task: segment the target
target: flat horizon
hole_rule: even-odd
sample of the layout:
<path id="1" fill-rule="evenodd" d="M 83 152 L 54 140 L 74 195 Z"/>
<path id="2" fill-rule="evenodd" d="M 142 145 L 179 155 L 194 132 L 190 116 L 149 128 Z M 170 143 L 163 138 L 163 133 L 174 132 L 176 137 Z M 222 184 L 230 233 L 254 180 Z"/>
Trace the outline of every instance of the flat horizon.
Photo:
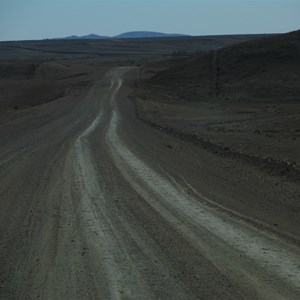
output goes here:
<path id="1" fill-rule="evenodd" d="M 57 40 L 65 40 L 65 39 L 73 36 L 78 38 L 79 39 L 86 36 L 91 35 L 96 35 L 100 37 L 104 37 L 103 39 L 113 39 L 117 37 L 117 36 L 125 33 L 138 32 L 153 32 L 155 31 L 147 30 L 135 30 L 137 31 L 126 32 L 118 34 L 114 36 L 109 36 L 104 34 L 90 33 L 81 35 L 75 34 L 77 33 L 66 36 L 58 37 L 51 38 L 47 37 L 39 39 L 26 39 L 4 40 L 0 40 L 0 42 L 4 42 L 33 41 Z M 195 37 L 224 36 L 255 35 L 270 35 L 283 34 L 294 31 L 298 31 L 296 30 L 291 30 L 293 31 L 283 32 L 270 32 L 242 33 L 236 33 L 214 34 L 205 34 L 193 35 L 182 33 L 172 33 L 160 32 L 158 33 L 167 34 L 178 34 L 183 36 L 177 36 L 180 37 Z M 142 37 L 145 38 L 165 38 L 163 37 Z M 76 40 L 75 37 L 74 40 Z M 98 39 L 101 40 L 100 38 Z"/>

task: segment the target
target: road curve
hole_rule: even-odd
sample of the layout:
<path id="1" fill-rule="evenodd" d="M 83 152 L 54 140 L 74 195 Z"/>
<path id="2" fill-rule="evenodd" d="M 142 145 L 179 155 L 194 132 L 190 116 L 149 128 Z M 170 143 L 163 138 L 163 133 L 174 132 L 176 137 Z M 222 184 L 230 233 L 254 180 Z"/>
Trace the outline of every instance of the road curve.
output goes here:
<path id="1" fill-rule="evenodd" d="M 1 148 L 2 175 L 6 174 L 0 185 L 1 195 L 11 201 L 3 209 L 1 216 L 1 259 L 7 258 L 2 268 L 0 298 L 5 299 L 300 299 L 300 251 L 296 246 L 267 231 L 255 227 L 240 217 L 238 213 L 222 209 L 187 180 L 178 180 L 179 176 L 170 167 L 158 163 L 160 134 L 145 130 L 145 141 L 153 138 L 153 149 L 142 141 L 134 143 L 132 137 L 137 129 L 131 125 L 123 105 L 128 99 L 130 68 L 113 68 L 96 84 L 84 100 L 76 105 L 73 110 L 38 128 L 34 125 L 28 132 L 33 142 L 21 148 L 27 133 L 10 140 Z M 167 156 L 161 151 L 164 160 L 174 163 L 172 155 Z"/>

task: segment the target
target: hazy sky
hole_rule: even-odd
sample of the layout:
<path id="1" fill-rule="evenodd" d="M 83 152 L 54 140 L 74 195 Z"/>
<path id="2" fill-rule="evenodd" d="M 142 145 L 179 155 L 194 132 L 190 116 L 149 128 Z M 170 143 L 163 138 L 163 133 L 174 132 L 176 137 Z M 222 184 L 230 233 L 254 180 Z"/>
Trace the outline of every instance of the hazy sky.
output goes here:
<path id="1" fill-rule="evenodd" d="M 183 33 L 195 35 L 222 34 L 249 33 L 270 33 L 285 32 L 300 29 L 300 0 L 267 0 L 263 1 L 249 0 L 232 1 L 228 0 L 193 0 L 183 0 L 179 1 L 167 0 L 141 0 L 137 1 L 117 0 L 104 1 L 96 0 L 0 0 L 0 40 L 40 39 L 66 36 L 74 34 L 81 35 L 93 33 L 101 35 L 115 35 L 126 31 L 145 30 L 172 33 Z"/>

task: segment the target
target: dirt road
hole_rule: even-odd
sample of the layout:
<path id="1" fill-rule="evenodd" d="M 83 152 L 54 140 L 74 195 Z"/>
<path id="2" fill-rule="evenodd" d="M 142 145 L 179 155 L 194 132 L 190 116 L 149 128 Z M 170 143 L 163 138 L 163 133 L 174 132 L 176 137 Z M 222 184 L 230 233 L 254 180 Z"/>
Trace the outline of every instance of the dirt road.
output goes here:
<path id="1" fill-rule="evenodd" d="M 0 252 L 1 264 L 0 283 L 0 299 L 280 299 L 300 299 L 300 252 L 297 245 L 268 229 L 268 225 L 221 204 L 192 180 L 193 172 L 204 173 L 210 162 L 202 158 L 203 170 L 194 162 L 197 157 L 193 149 L 185 149 L 181 142 L 145 125 L 135 118 L 134 110 L 128 94 L 136 74 L 134 70 L 125 67 L 109 70 L 94 86 L 85 98 L 72 104 L 63 102 L 53 103 L 31 110 L 20 117 L 2 125 L 0 131 L 2 137 L 0 147 L 0 194 L 1 200 L 0 223 L 1 237 Z M 216 175 L 207 186 L 215 182 L 214 192 L 220 196 L 219 180 Z M 286 236 L 299 238 L 286 231 Z M 212 173 L 205 177 L 214 177 Z"/>

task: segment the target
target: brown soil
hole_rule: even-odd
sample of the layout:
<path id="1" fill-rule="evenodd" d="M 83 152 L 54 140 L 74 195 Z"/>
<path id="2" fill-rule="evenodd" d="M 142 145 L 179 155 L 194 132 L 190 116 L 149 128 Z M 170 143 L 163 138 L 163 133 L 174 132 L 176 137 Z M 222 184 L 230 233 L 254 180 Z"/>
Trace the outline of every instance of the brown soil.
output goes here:
<path id="1" fill-rule="evenodd" d="M 21 63 L 13 62 L 2 62 L 0 65 L 0 111 L 15 110 L 28 108 L 62 98 L 72 94 L 75 95 L 79 93 L 80 89 L 90 84 L 93 79 L 92 73 L 96 71 L 90 66 L 70 64 L 46 63 L 33 63 L 25 62 Z"/>
<path id="2" fill-rule="evenodd" d="M 220 75 L 208 76 L 212 90 L 204 101 L 190 101 L 189 90 L 172 81 L 150 82 L 149 77 L 171 75 L 173 69 L 199 58 L 176 52 L 183 49 L 188 52 L 218 49 L 246 37 L 185 38 L 184 39 L 95 42 L 91 41 L 75 42 L 41 41 L 36 42 L 0 43 L 0 83 L 1 87 L 0 142 L 0 299 L 7 299 L 203 299 L 299 299 L 300 187 L 298 181 L 298 103 L 291 101 L 264 102 L 234 101 L 223 102 L 214 88 L 219 87 Z M 195 79 L 188 74 L 180 73 L 186 84 Z M 215 57 L 213 52 L 200 58 L 205 63 L 204 57 Z M 218 60 L 216 55 L 213 66 L 217 70 Z M 140 68 L 135 65 L 148 64 Z"/>

